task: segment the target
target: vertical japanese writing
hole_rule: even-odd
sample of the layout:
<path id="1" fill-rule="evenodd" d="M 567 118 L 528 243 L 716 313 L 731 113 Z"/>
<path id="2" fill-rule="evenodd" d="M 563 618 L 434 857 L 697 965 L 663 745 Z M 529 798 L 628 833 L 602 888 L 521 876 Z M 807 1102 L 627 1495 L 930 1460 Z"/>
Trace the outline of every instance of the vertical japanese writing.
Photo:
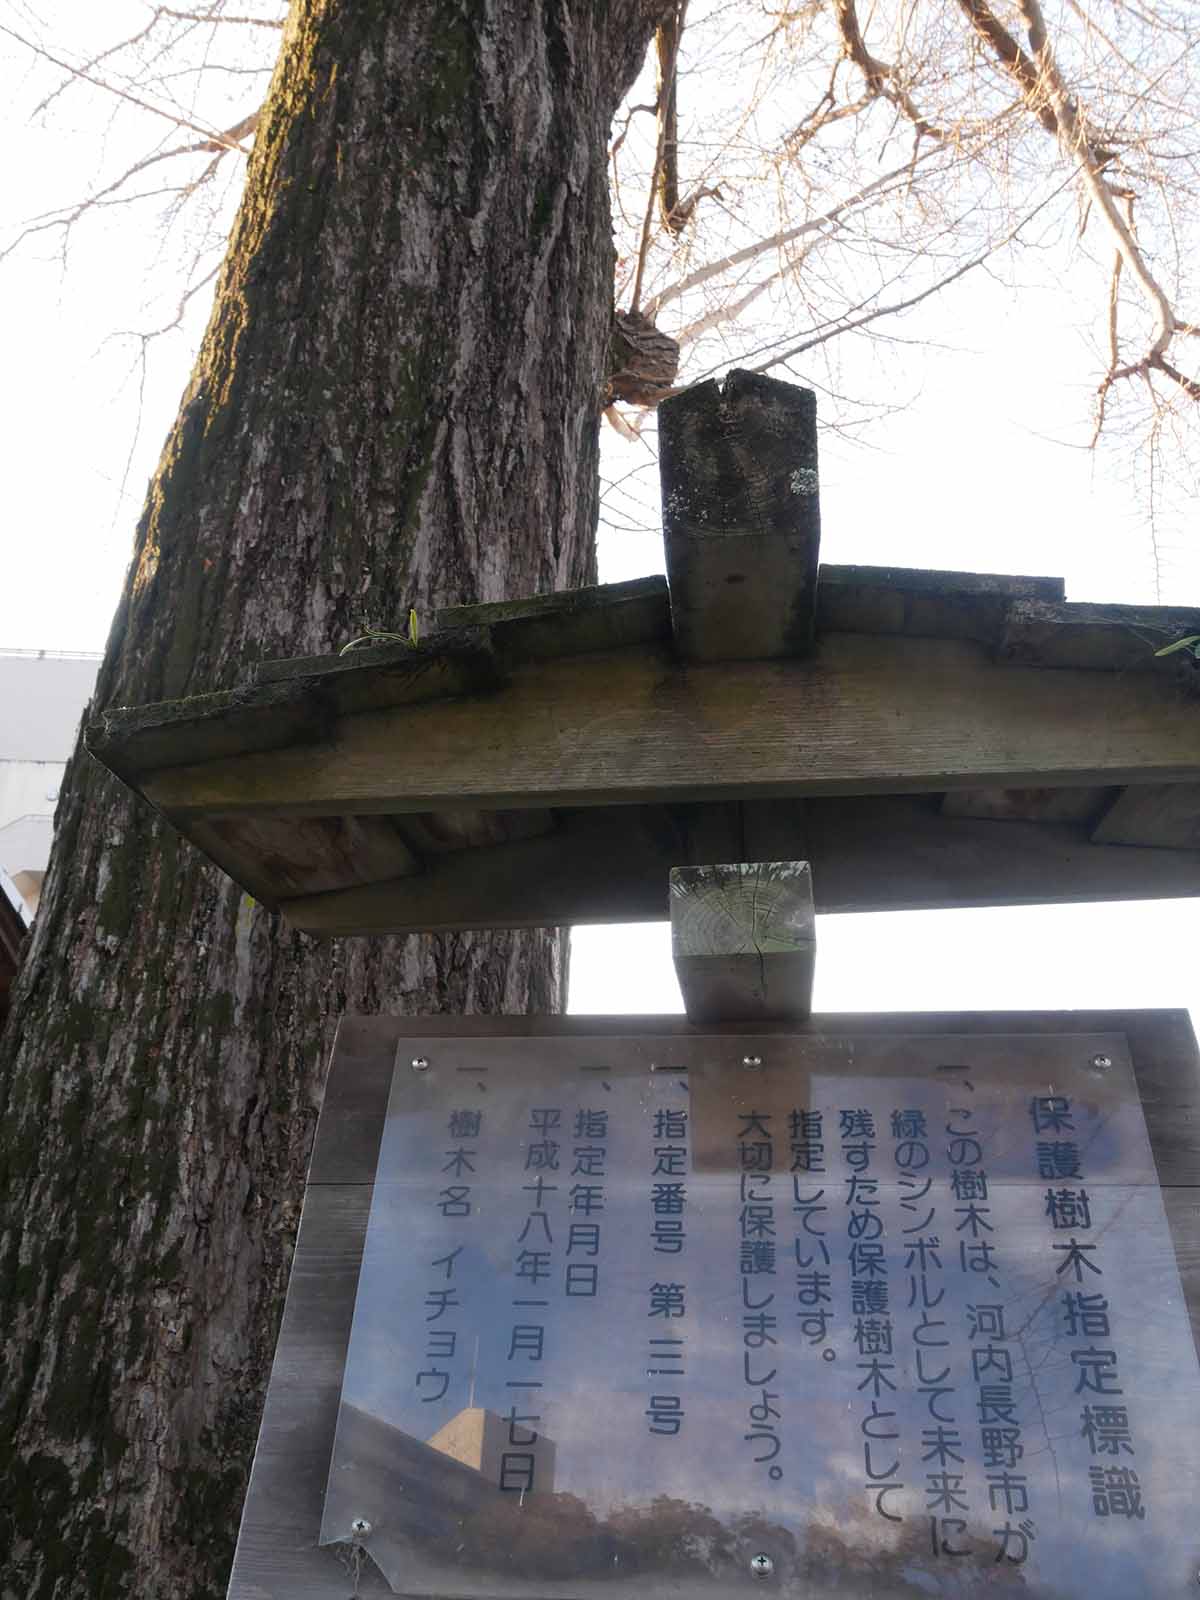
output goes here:
<path id="1" fill-rule="evenodd" d="M 1121 1458 L 1135 1456 L 1134 1433 L 1120 1375 L 1118 1354 L 1111 1327 L 1110 1305 L 1101 1280 L 1104 1274 L 1099 1245 L 1088 1236 L 1093 1230 L 1092 1201 L 1086 1188 L 1072 1105 L 1066 1095 L 1033 1096 L 1030 1105 L 1038 1176 L 1050 1183 L 1044 1193 L 1044 1215 L 1055 1237 L 1052 1248 L 1058 1258 L 1055 1272 L 1063 1287 L 1060 1303 L 1064 1331 L 1071 1342 L 1070 1359 L 1074 1369 L 1074 1395 L 1081 1397 L 1079 1436 L 1086 1440 L 1093 1463 L 1088 1470 L 1088 1492 L 1094 1516 L 1144 1521 L 1146 1510 L 1139 1473 Z"/>
<path id="2" fill-rule="evenodd" d="M 1018 1565 L 1025 1562 L 1035 1531 L 1033 1521 L 1023 1515 L 1029 1508 L 1029 1480 L 1020 1466 L 1024 1453 L 1014 1385 L 1014 1368 L 1003 1302 L 986 1298 L 984 1283 L 999 1290 L 1000 1273 L 988 1173 L 982 1164 L 983 1148 L 972 1109 L 950 1108 L 945 1129 L 961 1273 L 979 1281 L 970 1291 L 982 1297 L 967 1304 L 965 1310 L 977 1419 L 990 1512 L 1004 1516 L 1004 1524 L 991 1530 L 998 1542 L 993 1560 Z"/>
<path id="3" fill-rule="evenodd" d="M 507 1356 L 513 1375 L 506 1379 L 506 1388 L 511 1391 L 507 1422 L 507 1448 L 500 1452 L 498 1486 L 502 1491 L 524 1493 L 535 1489 L 538 1431 L 532 1426 L 542 1420 L 538 1395 L 543 1386 L 541 1372 L 546 1353 L 546 1310 L 550 1304 L 543 1285 L 552 1278 L 555 1238 L 546 1196 L 558 1193 L 559 1184 L 548 1182 L 545 1173 L 560 1174 L 562 1108 L 534 1107 L 530 1109 L 528 1128 L 533 1137 L 525 1141 L 524 1172 L 535 1176 L 521 1188 L 528 1197 L 527 1212 L 517 1238 L 513 1261 L 514 1289 Z"/>
<path id="4" fill-rule="evenodd" d="M 416 1373 L 414 1384 L 422 1403 L 435 1403 L 445 1396 L 458 1372 L 455 1364 L 461 1360 L 458 1285 L 454 1281 L 456 1261 L 463 1248 L 461 1243 L 428 1263 L 431 1279 L 424 1301 L 426 1331 L 424 1357 L 431 1364 Z M 482 1112 L 470 1108 L 450 1111 L 447 1129 L 453 1148 L 444 1151 L 441 1172 L 453 1180 L 440 1190 L 435 1205 L 444 1218 L 457 1220 L 469 1217 L 472 1212 L 470 1177 L 474 1175 L 483 1118 Z M 449 1317 L 449 1326 L 433 1326 Z M 466 1177 L 468 1182 L 452 1181 Z"/>
<path id="5" fill-rule="evenodd" d="M 687 1296 L 686 1282 L 680 1280 L 680 1262 L 671 1262 L 675 1275 L 665 1274 L 648 1285 L 646 1318 L 648 1323 L 646 1372 L 652 1383 L 645 1414 L 650 1434 L 679 1435 L 686 1414 L 679 1382 L 663 1383 L 659 1380 L 685 1377 Z M 688 1113 L 684 1108 L 664 1108 L 655 1110 L 653 1128 L 654 1139 L 650 1189 L 651 1237 L 654 1254 L 677 1258 L 685 1252 L 686 1237 Z"/>
<path id="6" fill-rule="evenodd" d="M 831 1254 L 827 1241 L 825 1190 L 812 1175 L 825 1173 L 824 1116 L 821 1110 L 793 1109 L 789 1114 L 793 1211 L 799 1219 L 793 1242 L 795 1266 L 795 1296 L 801 1336 L 810 1347 L 820 1347 L 823 1359 L 830 1363 L 837 1358 L 829 1336 L 833 1313 Z"/>
<path id="7" fill-rule="evenodd" d="M 984 1284 L 1000 1289 L 1000 1267 L 988 1174 L 982 1164 L 983 1149 L 973 1110 L 965 1107 L 951 1107 L 945 1129 L 961 1273 L 972 1281 L 971 1294 L 980 1296 L 966 1305 L 965 1316 L 989 1511 L 1004 1517 L 1003 1525 L 991 1531 L 997 1540 L 994 1561 L 1023 1565 L 1036 1530 L 1032 1520 L 1024 1515 L 1030 1504 L 1028 1477 L 1020 1466 L 1024 1453 L 1014 1383 L 1015 1374 L 1003 1302 L 988 1298 Z"/>
<path id="8" fill-rule="evenodd" d="M 1170 1231 L 1180 1218 L 1159 1191 L 1136 1082 L 1117 1036 L 927 1035 L 895 1036 L 878 1022 L 856 1033 L 764 1038 L 751 1049 L 737 1034 L 678 1033 L 667 1070 L 648 1070 L 662 1039 L 535 1039 L 484 1049 L 469 1039 L 443 1052 L 426 1076 L 396 1071 L 381 1140 L 321 1535 L 329 1543 L 369 1520 L 375 1549 L 402 1573 L 413 1545 L 435 1580 L 484 1589 L 508 1578 L 550 1589 L 575 1576 L 635 1568 L 642 1587 L 687 1588 L 705 1563 L 735 1584 L 772 1565 L 782 1587 L 819 1594 L 844 1586 L 960 1597 L 981 1586 L 1001 1594 L 1123 1596 L 1132 1572 L 1147 1596 L 1167 1595 L 1190 1570 L 1189 1490 L 1200 1460 L 1200 1375 Z M 408 1499 L 416 1468 L 430 1493 Z"/>
<path id="9" fill-rule="evenodd" d="M 769 1386 L 777 1380 L 776 1350 L 778 1315 L 774 1310 L 777 1257 L 775 1202 L 773 1189 L 774 1145 L 770 1128 L 771 1114 L 753 1111 L 739 1115 L 738 1156 L 740 1195 L 738 1268 L 742 1311 L 743 1383 L 756 1397 L 747 1404 L 748 1431 L 743 1436 L 756 1464 L 767 1466 L 767 1477 L 777 1481 L 783 1477 L 783 1467 L 776 1459 L 782 1451 L 780 1393 Z"/>
<path id="10" fill-rule="evenodd" d="M 960 1542 L 968 1528 L 969 1502 L 965 1471 L 966 1457 L 958 1410 L 957 1390 L 951 1357 L 941 1354 L 950 1347 L 946 1318 L 938 1314 L 946 1295 L 941 1237 L 930 1167 L 931 1156 L 926 1113 L 918 1108 L 899 1108 L 891 1112 L 894 1163 L 899 1173 L 900 1207 L 907 1215 L 901 1226 L 908 1283 L 908 1309 L 916 1314 L 911 1330 L 914 1373 L 927 1411 L 921 1427 L 920 1456 L 925 1478 L 924 1495 L 929 1521 L 931 1551 L 936 1558 L 969 1556 L 970 1548 Z"/>
<path id="11" fill-rule="evenodd" d="M 571 1176 L 574 1180 L 568 1194 L 570 1213 L 564 1273 L 564 1293 L 569 1298 L 594 1298 L 599 1289 L 601 1242 L 600 1223 L 591 1219 L 604 1212 L 608 1154 L 609 1115 L 607 1110 L 582 1108 L 577 1111 L 574 1120 Z"/>
<path id="12" fill-rule="evenodd" d="M 875 1513 L 889 1521 L 903 1521 L 902 1515 L 888 1505 L 888 1496 L 905 1488 L 898 1476 L 901 1463 L 896 1411 L 889 1403 L 896 1390 L 888 1265 L 877 1178 L 872 1171 L 872 1159 L 877 1146 L 874 1114 L 865 1107 L 838 1109 L 838 1127 L 842 1157 L 849 1174 L 844 1178 L 850 1326 L 858 1358 L 856 1389 L 870 1409 L 860 1418 L 866 1493 L 873 1497 Z"/>

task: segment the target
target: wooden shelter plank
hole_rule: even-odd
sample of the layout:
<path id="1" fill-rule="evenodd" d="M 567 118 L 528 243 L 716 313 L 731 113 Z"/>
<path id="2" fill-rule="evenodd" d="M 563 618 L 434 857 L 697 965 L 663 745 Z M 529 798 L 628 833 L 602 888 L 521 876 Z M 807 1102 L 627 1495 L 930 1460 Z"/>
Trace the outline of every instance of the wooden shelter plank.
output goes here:
<path id="1" fill-rule="evenodd" d="M 422 813 L 406 813 L 387 820 L 398 829 L 421 858 L 509 843 L 551 832 L 556 826 L 554 814 L 550 809 L 486 810 L 457 807 L 450 810 Z"/>
<path id="2" fill-rule="evenodd" d="M 993 648 L 1001 643 L 1012 602 L 1022 600 L 1061 603 L 1064 599 L 1064 582 L 1058 578 L 911 569 L 822 565 L 817 603 L 817 632 L 844 631 L 971 639 Z"/>
<path id="3" fill-rule="evenodd" d="M 1034 666 L 1112 671 L 1158 671 L 1163 665 L 1154 652 L 1179 637 L 1200 631 L 1200 610 L 1175 607 L 1110 606 L 1086 603 L 1056 604 L 1039 600 L 1015 601 L 1008 614 L 999 653 L 1003 659 Z"/>
<path id="4" fill-rule="evenodd" d="M 1176 849 L 1200 850 L 1200 784 L 1148 784 L 1124 789 L 1115 799 L 1092 832 L 1093 840 L 1099 844 L 1152 846 Z"/>
<path id="5" fill-rule="evenodd" d="M 506 601 L 442 609 L 436 615 L 437 630 L 487 627 L 498 651 L 507 658 L 532 659 L 610 649 L 671 636 L 671 619 L 667 585 L 662 574 L 620 583 L 570 590 Z"/>
<path id="6" fill-rule="evenodd" d="M 1072 822 L 1092 823 L 1099 817 L 1120 791 L 1107 786 L 960 789 L 946 792 L 942 807 L 943 815 L 1002 821 Z"/>
<path id="7" fill-rule="evenodd" d="M 272 905 L 295 894 L 328 892 L 383 878 L 392 878 L 420 871 L 420 862 L 391 818 L 379 816 L 274 817 L 270 816 L 218 813 L 193 820 L 188 832 L 193 842 L 226 870 L 256 898 Z"/>
<path id="8" fill-rule="evenodd" d="M 282 814 L 425 811 L 453 804 L 490 808 L 680 801 L 792 794 L 879 793 L 978 787 L 1200 780 L 1200 715 L 1160 677 L 998 667 L 970 642 L 838 634 L 824 637 L 813 659 L 679 666 L 663 650 L 645 646 L 519 665 L 503 689 L 490 694 L 366 713 L 342 720 L 331 738 L 316 744 L 153 772 L 142 784 L 146 796 L 178 820 L 213 810 L 248 809 Z"/>
<path id="9" fill-rule="evenodd" d="M 277 679 L 230 690 L 134 708 L 108 708 L 87 725 L 86 748 L 121 778 L 137 788 L 141 774 L 181 761 L 216 761 L 240 754 L 310 744 L 330 737 L 339 718 L 383 707 L 391 708 L 491 690 L 501 681 L 501 670 L 486 629 L 465 629 L 437 640 L 436 645 L 388 646 L 337 657 L 307 657 L 292 662 L 260 664 L 279 668 Z"/>
<path id="10" fill-rule="evenodd" d="M 555 833 L 477 853 L 458 852 L 427 859 L 423 873 L 329 893 L 300 896 L 280 903 L 289 923 L 317 936 L 657 920 L 667 917 L 667 877 L 671 867 L 717 860 L 804 858 L 812 863 L 816 910 L 822 913 L 1200 896 L 1200 853 L 1091 844 L 1084 825 L 981 821 L 940 816 L 934 797 L 897 796 L 676 807 L 617 807 L 558 812 Z"/>
<path id="11" fill-rule="evenodd" d="M 1038 600 L 1053 603 L 1065 602 L 1065 583 L 1061 577 L 1045 575 L 1027 575 L 891 566 L 821 563 L 820 578 L 822 589 L 852 589 L 858 592 L 891 592 L 902 596 L 915 594 L 1019 600 Z M 850 631 L 875 631 L 855 628 Z"/>
<path id="12" fill-rule="evenodd" d="M 876 910 L 930 909 L 964 906 L 1006 906 L 1200 895 L 1200 851 L 1173 851 L 1092 844 L 1085 824 L 981 820 L 940 815 L 925 797 L 860 797 L 806 805 L 805 852 L 813 865 L 818 910 L 825 913 Z"/>
<path id="13" fill-rule="evenodd" d="M 556 831 L 480 853 L 453 853 L 427 860 L 425 872 L 416 877 L 286 900 L 280 907 L 292 925 L 317 936 L 390 932 L 399 927 L 448 931 L 484 926 L 531 927 L 576 923 L 666 919 L 668 873 L 673 866 L 736 856 L 742 847 L 737 805 L 678 808 L 620 807 L 558 812 Z"/>

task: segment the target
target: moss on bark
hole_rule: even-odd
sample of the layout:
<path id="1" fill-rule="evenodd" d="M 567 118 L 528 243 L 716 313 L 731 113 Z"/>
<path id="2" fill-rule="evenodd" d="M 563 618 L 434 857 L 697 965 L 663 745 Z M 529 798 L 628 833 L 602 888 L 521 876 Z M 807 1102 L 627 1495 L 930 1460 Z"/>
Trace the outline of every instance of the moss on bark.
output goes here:
<path id="1" fill-rule="evenodd" d="M 653 0 L 492 0 L 446 0 L 420 5 L 296 0 L 201 355 L 147 499 L 97 690 L 98 709 L 220 689 L 238 681 L 252 658 L 335 651 L 354 632 L 420 610 L 578 585 L 590 578 L 597 491 L 596 401 L 612 307 L 604 147 L 613 111 L 662 7 Z M 68 769 L 51 872 L 0 1055 L 0 1430 L 7 1442 L 0 1497 L 4 1600 L 222 1595 L 286 1278 L 308 1149 L 333 1024 L 342 1010 L 554 1009 L 560 998 L 563 954 L 554 933 L 311 945 L 245 898 L 79 752 Z"/>

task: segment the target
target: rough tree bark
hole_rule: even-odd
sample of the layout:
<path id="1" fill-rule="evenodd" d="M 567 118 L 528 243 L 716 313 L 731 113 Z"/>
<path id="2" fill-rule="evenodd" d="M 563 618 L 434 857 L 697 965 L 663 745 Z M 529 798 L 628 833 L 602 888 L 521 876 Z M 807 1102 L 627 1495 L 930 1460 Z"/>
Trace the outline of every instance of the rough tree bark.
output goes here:
<path id="1" fill-rule="evenodd" d="M 231 685 L 256 657 L 334 649 L 368 624 L 387 627 L 440 605 L 575 585 L 590 578 L 597 503 L 597 422 L 611 315 L 612 254 L 604 157 L 611 119 L 667 0 L 295 0 L 202 354 L 147 497 L 129 578 L 97 686 L 96 706 L 137 703 Z M 334 1019 L 342 1010 L 552 1010 L 562 996 L 563 952 L 552 933 L 316 945 L 281 928 L 76 751 L 59 808 L 54 858 L 0 1058 L 0 1457 L 0 1593 L 8 1600 L 221 1595 L 283 1293 L 303 1173 Z"/>

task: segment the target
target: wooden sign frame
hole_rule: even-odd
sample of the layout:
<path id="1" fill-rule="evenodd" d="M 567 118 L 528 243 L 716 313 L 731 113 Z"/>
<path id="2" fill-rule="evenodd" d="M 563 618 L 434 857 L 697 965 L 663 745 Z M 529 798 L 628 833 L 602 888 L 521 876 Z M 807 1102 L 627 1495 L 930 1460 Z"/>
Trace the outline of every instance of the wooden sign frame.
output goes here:
<path id="1" fill-rule="evenodd" d="M 1144 1011 L 826 1014 L 785 1030 L 772 1023 L 694 1026 L 677 1017 L 525 1018 L 344 1018 L 338 1030 L 323 1110 L 318 1124 L 291 1279 L 237 1546 L 228 1600 L 343 1600 L 343 1595 L 382 1600 L 390 1593 L 372 1565 L 347 1550 L 346 1583 L 338 1585 L 333 1555 L 317 1541 L 379 1148 L 396 1055 L 422 1057 L 455 1038 L 745 1038 L 761 1046 L 768 1037 L 854 1036 L 1123 1034 L 1128 1042 L 1193 1332 L 1200 1351 L 1200 1054 L 1186 1010 Z"/>

